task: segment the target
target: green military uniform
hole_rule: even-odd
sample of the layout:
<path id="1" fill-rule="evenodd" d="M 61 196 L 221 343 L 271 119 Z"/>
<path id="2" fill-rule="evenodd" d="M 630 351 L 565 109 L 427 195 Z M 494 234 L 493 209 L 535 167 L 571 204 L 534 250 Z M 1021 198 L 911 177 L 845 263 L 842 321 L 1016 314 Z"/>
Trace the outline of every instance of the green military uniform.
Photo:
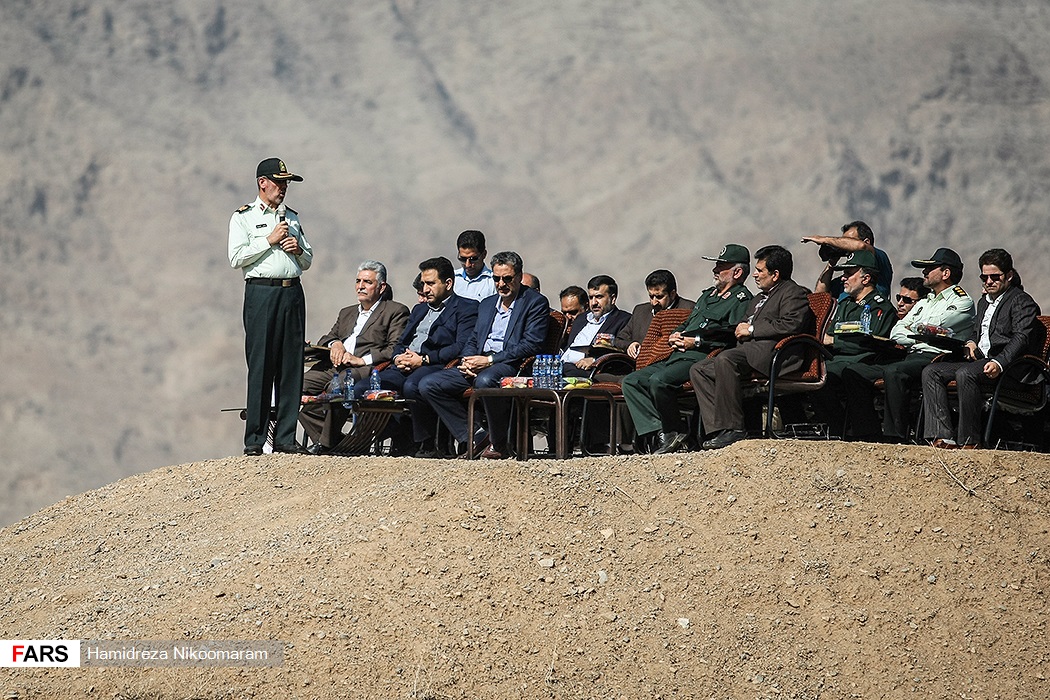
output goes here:
<path id="1" fill-rule="evenodd" d="M 627 375 L 622 382 L 623 395 L 638 433 L 642 435 L 661 430 L 678 430 L 681 420 L 677 404 L 678 390 L 689 378 L 689 367 L 706 357 L 711 351 L 732 344 L 733 331 L 741 320 L 754 295 L 742 285 L 734 285 L 720 296 L 714 286 L 701 293 L 688 318 L 675 330 L 684 336 L 697 338 L 700 342 L 696 348 L 672 353 L 667 359 L 650 365 Z"/>
<path id="2" fill-rule="evenodd" d="M 825 423 L 831 428 L 832 435 L 841 436 L 845 416 L 841 396 L 841 373 L 846 366 L 873 358 L 876 354 L 861 338 L 833 334 L 836 324 L 847 322 L 860 322 L 864 307 L 868 305 L 871 311 L 870 336 L 888 337 L 897 320 L 895 305 L 876 290 L 872 290 L 869 294 L 859 301 L 850 296 L 840 299 L 827 331 L 833 335 L 833 343 L 830 350 L 834 356 L 826 362 L 827 378 L 825 387 L 811 394 L 809 398 L 816 422 Z"/>

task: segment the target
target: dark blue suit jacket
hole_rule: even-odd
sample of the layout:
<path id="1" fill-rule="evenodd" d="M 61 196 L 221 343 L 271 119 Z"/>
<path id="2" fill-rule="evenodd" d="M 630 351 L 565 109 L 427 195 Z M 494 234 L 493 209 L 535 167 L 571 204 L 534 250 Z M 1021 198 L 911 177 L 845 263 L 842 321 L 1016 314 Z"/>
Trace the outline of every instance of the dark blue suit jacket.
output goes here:
<path id="1" fill-rule="evenodd" d="M 430 329 L 428 336 L 422 345 L 420 354 L 428 358 L 428 363 L 433 366 L 443 366 L 452 360 L 460 357 L 463 349 L 475 327 L 479 305 L 477 301 L 453 294 L 445 301 L 445 307 Z M 425 302 L 416 305 L 412 310 L 405 330 L 395 346 L 393 353 L 396 356 L 406 351 L 414 336 L 416 330 L 428 311 L 429 305 Z"/>
<path id="2" fill-rule="evenodd" d="M 541 351 L 546 337 L 550 312 L 548 300 L 545 296 L 528 287 L 523 286 L 513 305 L 503 349 L 497 353 L 492 353 L 495 363 L 505 363 L 517 367 L 527 358 L 534 356 Z M 477 322 L 470 339 L 464 348 L 462 356 L 468 356 L 485 354 L 484 346 L 497 312 L 498 295 L 492 295 L 482 300 L 479 307 Z"/>

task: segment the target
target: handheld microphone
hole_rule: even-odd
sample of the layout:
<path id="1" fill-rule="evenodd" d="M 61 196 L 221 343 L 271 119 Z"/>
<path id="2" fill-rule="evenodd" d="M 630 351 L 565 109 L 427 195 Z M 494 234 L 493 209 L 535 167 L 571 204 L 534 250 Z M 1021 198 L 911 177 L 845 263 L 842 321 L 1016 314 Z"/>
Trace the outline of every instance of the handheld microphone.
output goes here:
<path id="1" fill-rule="evenodd" d="M 284 223 L 286 220 L 286 206 L 283 202 L 277 206 L 277 214 L 279 223 Z"/>

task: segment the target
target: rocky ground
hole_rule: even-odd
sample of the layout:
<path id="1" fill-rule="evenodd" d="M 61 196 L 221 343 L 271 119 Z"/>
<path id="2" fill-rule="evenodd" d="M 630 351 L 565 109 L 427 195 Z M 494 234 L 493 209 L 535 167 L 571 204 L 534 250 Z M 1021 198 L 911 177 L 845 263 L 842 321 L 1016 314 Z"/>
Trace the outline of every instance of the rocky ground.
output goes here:
<path id="1" fill-rule="evenodd" d="M 159 469 L 63 501 L 0 531 L 3 580 L 0 637 L 120 640 L 276 640 L 286 644 L 283 667 L 266 669 L 148 668 L 2 669 L 3 698 L 104 698 L 108 699 L 585 697 L 618 698 L 838 698 L 861 697 L 1043 698 L 1049 695 L 1046 634 L 1050 458 L 1036 454 L 788 441 L 746 441 L 716 453 L 491 463 L 399 459 L 277 456 L 222 459 Z"/>

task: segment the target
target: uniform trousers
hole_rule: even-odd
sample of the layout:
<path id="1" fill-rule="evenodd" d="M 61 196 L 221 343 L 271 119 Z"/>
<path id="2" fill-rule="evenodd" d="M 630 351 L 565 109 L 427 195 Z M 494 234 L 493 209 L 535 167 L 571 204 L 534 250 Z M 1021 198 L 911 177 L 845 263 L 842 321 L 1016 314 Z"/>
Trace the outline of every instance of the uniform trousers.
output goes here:
<path id="1" fill-rule="evenodd" d="M 434 410 L 456 440 L 465 443 L 474 431 L 474 426 L 467 426 L 467 408 L 463 393 L 472 386 L 477 389 L 498 388 L 502 378 L 516 375 L 518 367 L 505 363 L 497 363 L 480 371 L 473 380 L 466 377 L 457 369 L 445 369 L 426 375 L 417 387 L 424 400 Z M 509 399 L 484 399 L 483 403 L 489 427 L 489 436 L 493 449 L 499 452 L 506 452 L 509 427 L 510 403 Z"/>
<path id="2" fill-rule="evenodd" d="M 844 435 L 845 429 L 846 415 L 844 403 L 845 398 L 842 380 L 842 372 L 847 367 L 874 357 L 875 353 L 863 353 L 856 355 L 837 355 L 826 361 L 826 378 L 825 385 L 820 389 L 809 394 L 808 399 L 814 414 L 814 421 L 828 425 L 830 435 L 840 437 Z"/>
<path id="3" fill-rule="evenodd" d="M 911 387 L 917 383 L 924 369 L 938 353 L 912 352 L 902 359 L 890 359 L 876 360 L 872 363 L 853 363 L 842 370 L 842 380 L 852 435 L 856 437 L 868 437 L 880 434 L 880 424 L 875 407 L 875 380 L 884 379 L 884 409 L 881 430 L 881 436 L 896 439 L 906 439 L 910 433 L 908 408 Z"/>
<path id="4" fill-rule="evenodd" d="M 272 398 L 276 415 L 274 446 L 293 446 L 296 442 L 296 422 L 302 395 L 306 308 L 302 286 L 298 283 L 287 287 L 246 283 L 243 305 L 243 319 L 247 368 L 247 389 L 245 447 L 261 447 L 266 441 Z"/>
<path id="5" fill-rule="evenodd" d="M 980 424 L 984 405 L 983 392 L 994 387 L 994 381 L 986 377 L 983 372 L 985 360 L 970 362 L 939 362 L 930 364 L 922 371 L 924 435 L 927 439 L 950 438 L 956 434 L 955 440 L 959 444 L 980 445 L 982 436 Z M 953 428 L 947 386 L 952 379 L 957 382 L 958 411 L 959 415 L 957 435 Z"/>
<path id="6" fill-rule="evenodd" d="M 706 353 L 691 351 L 675 352 L 667 358 L 626 375 L 622 381 L 622 393 L 638 435 L 645 435 L 660 431 L 670 431 L 681 432 L 681 416 L 678 405 L 678 399 L 683 385 L 689 378 L 691 366 L 705 358 Z"/>

